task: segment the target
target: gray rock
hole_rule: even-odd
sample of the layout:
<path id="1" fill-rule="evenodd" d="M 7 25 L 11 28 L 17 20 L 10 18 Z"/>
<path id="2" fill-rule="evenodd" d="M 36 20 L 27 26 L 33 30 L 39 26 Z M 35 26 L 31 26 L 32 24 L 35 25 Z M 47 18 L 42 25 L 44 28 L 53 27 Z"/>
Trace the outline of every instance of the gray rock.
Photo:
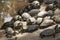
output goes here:
<path id="1" fill-rule="evenodd" d="M 36 9 L 39 5 L 40 7 L 40 2 L 36 0 L 32 2 L 32 4 Z"/>
<path id="2" fill-rule="evenodd" d="M 56 0 L 44 0 L 45 3 L 49 4 L 54 2 Z"/>
<path id="3" fill-rule="evenodd" d="M 41 11 L 38 9 L 31 9 L 33 10 L 29 11 L 29 14 L 32 16 L 36 16 L 36 14 L 37 14 Z"/>
<path id="4" fill-rule="evenodd" d="M 38 25 L 28 25 L 28 28 L 25 30 L 28 32 L 33 32 L 38 29 Z"/>
<path id="5" fill-rule="evenodd" d="M 53 16 L 54 14 L 55 13 L 51 10 L 48 11 L 48 16 Z"/>
<path id="6" fill-rule="evenodd" d="M 40 17 L 44 17 L 49 13 L 46 11 L 42 11 L 38 13 L 37 16 Z"/>
<path id="7" fill-rule="evenodd" d="M 45 27 L 47 27 L 54 24 L 53 20 L 47 19 L 43 21 L 40 25 L 40 26 Z"/>
<path id="8" fill-rule="evenodd" d="M 6 30 L 6 37 L 11 38 L 14 32 L 12 28 L 10 27 L 9 26 Z"/>

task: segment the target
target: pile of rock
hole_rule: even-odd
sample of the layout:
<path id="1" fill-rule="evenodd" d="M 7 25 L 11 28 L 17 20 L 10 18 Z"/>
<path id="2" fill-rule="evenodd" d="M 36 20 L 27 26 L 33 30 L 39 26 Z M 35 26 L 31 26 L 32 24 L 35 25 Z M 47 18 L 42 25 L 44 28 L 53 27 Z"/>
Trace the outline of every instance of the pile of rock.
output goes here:
<path id="1" fill-rule="evenodd" d="M 57 1 L 50 2 L 52 3 L 48 3 L 44 1 L 43 2 L 42 4 L 41 4 L 39 0 L 38 1 L 36 0 L 32 2 L 31 1 L 29 5 L 25 6 L 20 9 L 19 10 L 17 15 L 13 17 L 14 18 L 10 21 L 5 23 L 4 24 L 2 27 L 2 29 L 6 28 L 4 29 L 7 29 L 7 34 L 13 34 L 15 31 L 16 30 L 18 30 L 18 32 L 32 32 L 38 29 L 39 28 L 45 28 L 53 25 L 57 23 L 60 23 L 60 19 L 59 16 L 60 18 L 59 14 L 60 16 L 59 12 L 60 13 L 59 9 L 60 11 L 59 7 L 54 3 Z M 46 7 L 46 9 L 40 10 L 41 9 L 40 6 L 43 5 L 47 6 Z M 11 32 L 14 31 L 13 33 Z M 57 4 L 58 4 L 58 3 L 57 2 Z M 57 15 L 58 15 L 58 16 L 57 17 Z M 5 28 L 3 28 L 3 27 L 4 27 Z M 9 33 L 9 32 L 10 32 L 11 33 Z"/>

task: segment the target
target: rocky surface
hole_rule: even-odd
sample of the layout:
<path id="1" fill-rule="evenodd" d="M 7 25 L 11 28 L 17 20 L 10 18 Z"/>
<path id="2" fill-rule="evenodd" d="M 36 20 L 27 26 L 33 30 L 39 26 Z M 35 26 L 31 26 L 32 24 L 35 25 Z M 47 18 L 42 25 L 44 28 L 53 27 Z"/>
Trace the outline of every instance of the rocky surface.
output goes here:
<path id="1" fill-rule="evenodd" d="M 16 35 L 15 37 L 17 37 L 17 40 L 57 40 L 60 39 L 60 33 L 56 34 L 56 37 L 54 39 L 52 36 L 43 38 L 43 39 L 40 38 L 39 35 L 43 30 L 54 28 L 54 25 L 53 27 L 51 26 L 45 29 L 40 29 L 32 33 L 25 33 Z M 15 40 L 13 36 L 13 38 L 9 38 L 3 37 L 1 38 L 0 39 L 1 40 Z"/>

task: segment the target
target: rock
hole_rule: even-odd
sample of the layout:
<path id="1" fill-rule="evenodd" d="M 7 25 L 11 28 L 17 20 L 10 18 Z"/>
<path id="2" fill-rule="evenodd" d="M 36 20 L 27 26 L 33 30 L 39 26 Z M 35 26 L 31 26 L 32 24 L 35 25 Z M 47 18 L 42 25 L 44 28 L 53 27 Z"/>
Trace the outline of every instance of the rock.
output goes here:
<path id="1" fill-rule="evenodd" d="M 53 20 L 57 23 L 60 23 L 60 16 L 56 15 L 58 16 L 53 16 Z"/>
<path id="2" fill-rule="evenodd" d="M 44 19 L 44 20 L 48 19 L 48 20 L 52 18 L 50 16 L 46 16 Z"/>
<path id="3" fill-rule="evenodd" d="M 55 30 L 53 29 L 47 29 L 45 30 L 40 33 L 40 37 L 42 38 L 46 37 L 51 36 L 55 37 Z"/>
<path id="4" fill-rule="evenodd" d="M 53 12 L 55 10 L 55 6 L 53 3 L 48 5 L 47 4 L 46 11 L 52 10 Z"/>
<path id="5" fill-rule="evenodd" d="M 28 25 L 28 29 L 27 27 L 26 32 L 33 32 L 37 30 L 38 29 L 38 25 Z"/>
<path id="6" fill-rule="evenodd" d="M 36 14 L 37 14 L 41 11 L 38 9 L 31 9 L 33 10 L 29 11 L 29 14 L 32 16 L 36 16 Z"/>
<path id="7" fill-rule="evenodd" d="M 11 27 L 7 27 L 9 28 L 6 28 L 6 35 L 8 38 L 12 37 L 12 36 L 14 32 L 12 28 Z"/>
<path id="8" fill-rule="evenodd" d="M 39 12 L 37 16 L 40 17 L 44 17 L 49 13 L 46 11 L 42 11 L 40 12 Z"/>
<path id="9" fill-rule="evenodd" d="M 35 0 L 28 0 L 29 3 L 31 3 Z"/>
<path id="10" fill-rule="evenodd" d="M 21 8 L 18 10 L 18 15 L 20 15 L 21 17 L 22 13 L 29 11 L 25 8 L 25 6 Z"/>
<path id="11" fill-rule="evenodd" d="M 24 30 L 27 29 L 27 22 L 22 22 L 22 26 Z"/>
<path id="12" fill-rule="evenodd" d="M 55 0 L 44 0 L 45 3 L 48 4 L 54 3 Z"/>
<path id="13" fill-rule="evenodd" d="M 11 33 L 12 34 L 14 32 L 12 28 L 11 27 L 7 27 L 6 30 L 7 33 Z"/>
<path id="14" fill-rule="evenodd" d="M 37 0 L 41 3 L 43 3 L 44 0 Z"/>
<path id="15" fill-rule="evenodd" d="M 59 9 L 60 7 L 60 2 L 59 2 L 56 4 Z"/>
<path id="16" fill-rule="evenodd" d="M 48 11 L 48 16 L 53 16 L 54 14 L 55 13 L 51 10 Z"/>
<path id="17" fill-rule="evenodd" d="M 21 29 L 23 24 L 22 25 L 22 21 L 18 21 L 18 19 L 14 24 L 14 26 L 16 30 L 20 30 Z"/>
<path id="18" fill-rule="evenodd" d="M 60 25 L 59 23 L 56 29 L 56 33 L 59 33 L 60 31 Z"/>
<path id="19" fill-rule="evenodd" d="M 1 28 L 2 29 L 6 29 L 8 27 L 13 27 L 13 23 L 12 25 L 11 22 L 7 22 L 3 24 Z"/>
<path id="20" fill-rule="evenodd" d="M 32 2 L 32 5 L 36 8 L 40 7 L 40 2 L 36 0 Z"/>
<path id="21" fill-rule="evenodd" d="M 37 18 L 36 23 L 39 24 L 43 21 L 43 18 Z"/>
<path id="22" fill-rule="evenodd" d="M 16 15 L 15 17 L 14 15 L 14 20 L 21 20 L 22 17 L 20 15 Z"/>
<path id="23" fill-rule="evenodd" d="M 14 22 L 14 27 L 17 27 L 18 25 L 21 21 L 18 21 L 18 20 Z"/>
<path id="24" fill-rule="evenodd" d="M 40 25 L 42 27 L 48 27 L 54 24 L 53 20 L 47 19 L 43 21 Z"/>
<path id="25" fill-rule="evenodd" d="M 57 15 L 55 16 L 60 15 L 60 9 L 58 8 L 54 11 L 54 15 Z"/>
<path id="26" fill-rule="evenodd" d="M 30 17 L 28 20 L 29 25 L 31 22 L 31 24 L 35 24 L 36 23 L 36 19 L 34 17 Z"/>
<path id="27" fill-rule="evenodd" d="M 9 14 L 7 14 L 7 15 L 4 19 L 4 23 L 9 22 L 11 21 L 13 17 Z M 8 21 L 8 19 L 9 19 L 9 20 Z"/>
<path id="28" fill-rule="evenodd" d="M 23 13 L 22 16 L 23 20 L 26 20 L 30 18 L 31 16 L 27 13 Z"/>

